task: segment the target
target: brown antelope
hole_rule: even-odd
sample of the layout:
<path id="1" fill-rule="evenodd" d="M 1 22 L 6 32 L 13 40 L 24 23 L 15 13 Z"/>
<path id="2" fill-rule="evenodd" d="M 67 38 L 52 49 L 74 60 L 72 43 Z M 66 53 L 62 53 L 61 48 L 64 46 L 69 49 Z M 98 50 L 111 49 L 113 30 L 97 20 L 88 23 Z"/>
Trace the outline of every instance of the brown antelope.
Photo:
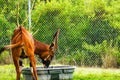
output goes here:
<path id="1" fill-rule="evenodd" d="M 12 55 L 13 61 L 16 69 L 17 77 L 16 75 L 16 80 L 20 80 L 21 68 L 22 64 L 21 63 L 21 59 L 28 58 L 29 58 L 31 66 L 31 72 L 34 80 L 38 80 L 36 69 L 36 62 L 34 56 L 34 50 L 35 50 L 33 37 L 31 35 L 24 27 L 20 26 L 18 27 L 14 30 L 14 31 L 11 42 L 11 45 L 8 45 L 1 49 L 0 52 L 1 52 L 7 49 L 11 49 L 12 53 Z"/>
<path id="2" fill-rule="evenodd" d="M 42 63 L 44 64 L 44 67 L 49 67 L 50 62 L 51 64 L 52 58 L 53 58 L 58 46 L 58 38 L 60 30 L 59 28 L 53 37 L 53 40 L 51 44 L 49 45 L 41 42 L 35 39 L 34 38 L 35 52 L 33 52 L 37 55 L 40 55 L 38 56 L 42 59 Z"/>
<path id="3" fill-rule="evenodd" d="M 51 63 L 52 59 L 53 58 L 55 53 L 57 49 L 58 43 L 58 38 L 60 30 L 61 29 L 58 29 L 54 36 L 52 43 L 49 45 L 41 42 L 33 38 L 31 35 L 24 27 L 20 26 L 21 27 L 17 27 L 14 31 L 12 38 L 12 44 L 10 45 L 5 46 L 5 47 L 0 49 L 0 53 L 1 53 L 5 50 L 10 49 L 12 49 L 12 55 L 15 67 L 16 67 L 16 71 L 17 75 L 16 80 L 20 80 L 20 75 L 23 64 L 22 66 L 22 59 L 27 58 L 31 59 L 30 60 L 30 65 L 33 78 L 33 79 L 38 80 L 36 70 L 36 63 L 34 58 L 34 54 L 38 55 L 42 60 L 42 62 L 46 68 L 49 67 L 50 63 Z"/>

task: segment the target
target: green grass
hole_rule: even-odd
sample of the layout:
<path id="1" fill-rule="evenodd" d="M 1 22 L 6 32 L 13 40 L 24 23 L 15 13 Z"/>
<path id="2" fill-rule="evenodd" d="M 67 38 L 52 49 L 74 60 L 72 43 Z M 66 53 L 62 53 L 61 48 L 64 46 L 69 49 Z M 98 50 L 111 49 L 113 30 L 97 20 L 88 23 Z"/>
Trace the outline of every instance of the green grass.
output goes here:
<path id="1" fill-rule="evenodd" d="M 0 80 L 15 80 L 15 73 L 14 66 L 12 65 L 7 66 L 9 65 L 0 65 Z"/>
<path id="2" fill-rule="evenodd" d="M 95 68 L 76 68 L 76 69 L 73 75 L 73 80 L 120 80 L 120 69 L 109 69 Z"/>
<path id="3" fill-rule="evenodd" d="M 0 65 L 0 80 L 16 80 L 16 74 L 14 65 Z M 23 80 L 23 77 L 21 75 L 21 79 Z"/>
<path id="4" fill-rule="evenodd" d="M 120 69 L 109 69 L 95 68 L 80 68 L 82 67 L 78 68 L 78 66 L 75 70 L 74 74 L 73 75 L 73 80 L 120 80 Z M 15 69 L 14 65 L 0 65 L 0 80 L 15 80 L 16 76 Z M 21 76 L 22 79 L 20 80 L 23 80 L 23 77 Z"/>

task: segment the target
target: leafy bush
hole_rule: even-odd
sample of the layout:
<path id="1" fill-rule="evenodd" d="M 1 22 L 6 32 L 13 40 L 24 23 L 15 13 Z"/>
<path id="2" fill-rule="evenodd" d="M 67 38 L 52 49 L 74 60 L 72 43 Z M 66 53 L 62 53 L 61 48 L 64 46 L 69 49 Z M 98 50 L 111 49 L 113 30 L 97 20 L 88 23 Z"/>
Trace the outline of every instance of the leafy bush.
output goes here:
<path id="1" fill-rule="evenodd" d="M 43 42 L 50 44 L 52 40 L 53 36 L 52 36 L 57 29 L 60 28 L 61 30 L 59 38 L 59 44 L 57 55 L 58 59 L 63 63 L 64 62 L 67 64 L 73 64 L 85 66 L 92 66 L 114 67 L 120 65 L 120 38 L 119 34 L 120 30 L 120 22 L 119 24 L 120 16 L 119 11 L 120 7 L 119 5 L 120 1 L 118 0 L 101 0 L 103 1 L 97 0 L 51 0 L 51 2 L 43 3 L 45 2 L 39 0 L 30 1 L 32 2 L 32 12 L 31 10 L 32 18 L 32 31 L 34 38 L 35 38 Z M 27 17 L 28 16 L 27 11 L 27 6 L 29 5 L 26 5 L 27 1 L 26 0 L 18 1 L 20 0 L 14 1 L 16 0 L 8 1 L 2 1 L 4 0 L 0 1 L 2 7 L 0 7 L 1 12 L 0 13 L 0 26 L 1 24 L 0 31 L 1 31 L 0 36 L 0 47 L 1 47 L 5 44 L 2 44 L 3 42 L 7 44 L 11 43 L 10 42 L 11 35 L 16 26 L 16 22 L 17 6 L 15 6 L 19 4 L 19 23 L 28 28 L 28 24 Z M 106 66 L 106 64 L 111 64 L 108 66 Z M 111 66 L 114 65 L 116 66 Z"/>
<path id="2" fill-rule="evenodd" d="M 112 40 L 109 45 L 109 43 L 106 42 L 108 41 L 103 41 L 103 43 L 99 44 L 96 43 L 96 45 L 90 45 L 85 43 L 83 44 L 83 48 L 88 51 L 89 55 L 90 53 L 95 55 L 98 56 L 99 60 L 98 58 L 98 63 L 99 64 L 101 64 L 100 67 L 101 66 L 105 68 L 112 67 L 118 67 L 117 63 L 118 65 L 119 63 L 118 59 L 119 61 L 119 55 L 120 57 L 119 53 L 120 53 L 118 49 L 117 44 L 116 45 L 112 43 L 114 42 Z M 92 59 L 94 60 L 94 56 Z M 103 62 L 101 63 L 103 64 L 99 63 L 99 62 Z M 95 60 L 97 60 L 96 58 Z"/>
<path id="3" fill-rule="evenodd" d="M 4 51 L 0 56 L 0 64 L 8 64 L 12 63 L 12 58 L 8 51 Z"/>

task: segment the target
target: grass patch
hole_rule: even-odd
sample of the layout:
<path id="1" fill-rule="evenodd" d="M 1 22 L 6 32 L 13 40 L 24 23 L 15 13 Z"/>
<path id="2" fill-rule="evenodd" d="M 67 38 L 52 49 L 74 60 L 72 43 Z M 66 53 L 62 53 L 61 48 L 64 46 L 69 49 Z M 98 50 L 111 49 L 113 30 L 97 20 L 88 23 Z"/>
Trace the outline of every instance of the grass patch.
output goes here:
<path id="1" fill-rule="evenodd" d="M 120 80 L 120 69 L 109 69 L 95 68 L 76 68 L 76 69 L 73 75 L 73 80 Z"/>
<path id="2" fill-rule="evenodd" d="M 0 75 L 0 80 L 13 80 L 14 79 L 15 80 L 15 73 L 14 66 L 12 65 L 7 66 L 9 65 L 0 65 L 0 73 L 1 77 Z"/>
<path id="3" fill-rule="evenodd" d="M 78 68 L 78 66 L 75 70 L 74 74 L 73 75 L 73 80 L 120 80 L 120 69 L 109 69 L 95 68 Z M 15 68 L 14 65 L 0 65 L 0 80 L 15 80 L 16 76 Z M 21 75 L 21 80 L 24 80 L 22 76 Z"/>
<path id="4" fill-rule="evenodd" d="M 0 65 L 0 80 L 16 80 L 16 73 L 14 65 Z M 21 77 L 21 80 L 23 80 L 23 77 Z"/>

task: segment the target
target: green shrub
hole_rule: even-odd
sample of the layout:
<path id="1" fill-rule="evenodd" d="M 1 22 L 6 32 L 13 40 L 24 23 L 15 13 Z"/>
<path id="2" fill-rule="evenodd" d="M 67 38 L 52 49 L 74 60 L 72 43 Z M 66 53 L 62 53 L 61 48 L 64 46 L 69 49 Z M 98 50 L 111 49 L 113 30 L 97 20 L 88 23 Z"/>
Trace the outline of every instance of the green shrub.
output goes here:
<path id="1" fill-rule="evenodd" d="M 118 48 L 117 45 L 118 44 L 114 44 L 113 46 L 113 41 L 109 41 L 111 42 L 109 43 L 108 44 L 106 40 L 104 41 L 100 44 L 95 43 L 97 44 L 95 45 L 90 45 L 86 43 L 83 44 L 83 47 L 86 52 L 87 50 L 89 54 L 92 54 L 97 56 L 98 58 L 99 59 L 94 59 L 94 57 L 92 57 L 93 61 L 94 61 L 99 60 L 97 62 L 99 63 L 97 64 L 101 64 L 99 65 L 105 68 L 116 67 L 118 67 L 118 63 L 120 63 L 119 60 L 120 56 L 119 58 L 120 54 L 118 53 L 120 53 Z M 92 61 L 91 59 L 90 61 Z"/>
<path id="2" fill-rule="evenodd" d="M 0 64 L 8 64 L 12 63 L 12 58 L 8 51 L 4 51 L 0 56 Z"/>

